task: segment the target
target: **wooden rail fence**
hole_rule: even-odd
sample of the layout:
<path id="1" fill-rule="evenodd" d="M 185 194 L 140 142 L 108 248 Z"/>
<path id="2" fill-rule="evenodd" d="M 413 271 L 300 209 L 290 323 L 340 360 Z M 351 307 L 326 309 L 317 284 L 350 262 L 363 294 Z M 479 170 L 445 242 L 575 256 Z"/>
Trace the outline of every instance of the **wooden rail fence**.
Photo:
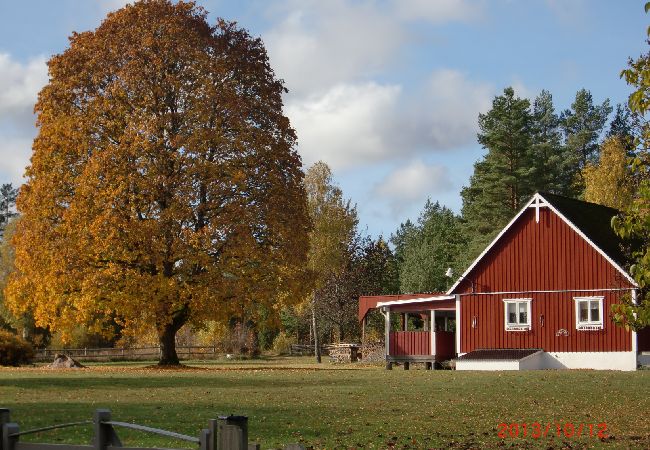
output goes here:
<path id="1" fill-rule="evenodd" d="M 125 428 L 190 442 L 198 446 L 199 450 L 260 450 L 260 445 L 255 443 L 248 444 L 247 417 L 243 416 L 235 416 L 221 417 L 208 421 L 208 428 L 202 429 L 198 437 L 190 436 L 169 431 L 136 424 L 111 420 L 111 410 L 103 409 L 97 409 L 92 420 L 60 424 L 24 431 L 20 431 L 18 424 L 10 421 L 10 409 L 0 408 L 0 450 L 164 450 L 150 447 L 124 447 L 121 442 L 115 429 L 117 427 Z M 20 442 L 20 437 L 52 430 L 93 424 L 94 433 L 90 445 L 57 444 L 45 443 Z M 290 444 L 285 446 L 285 450 L 305 450 L 304 446 L 297 444 Z"/>
<path id="2" fill-rule="evenodd" d="M 160 355 L 160 346 L 155 346 L 143 347 L 93 348 L 77 348 L 43 349 L 37 350 L 34 358 L 35 362 L 50 362 L 56 354 L 65 354 L 77 360 L 100 361 L 136 360 L 157 359 Z M 216 359 L 226 354 L 216 346 L 177 346 L 176 350 L 180 359 Z M 321 346 L 321 355 L 331 355 L 344 349 L 359 348 L 361 344 L 326 344 Z M 291 344 L 290 355 L 314 355 L 313 345 Z"/>
<path id="3" fill-rule="evenodd" d="M 54 356 L 58 353 L 67 355 L 78 360 L 93 360 L 97 361 L 106 360 L 126 360 L 157 359 L 160 355 L 160 346 L 152 346 L 150 347 L 114 348 L 81 348 L 41 349 L 36 352 L 34 360 L 40 362 L 51 361 Z M 215 359 L 225 354 L 215 346 L 177 346 L 176 348 L 179 358 L 184 359 Z"/>

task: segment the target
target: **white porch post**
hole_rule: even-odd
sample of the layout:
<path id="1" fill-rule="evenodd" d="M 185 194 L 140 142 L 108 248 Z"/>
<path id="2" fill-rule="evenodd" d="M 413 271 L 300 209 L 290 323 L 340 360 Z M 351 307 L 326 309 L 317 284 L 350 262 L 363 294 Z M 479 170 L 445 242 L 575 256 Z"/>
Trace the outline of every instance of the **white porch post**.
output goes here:
<path id="1" fill-rule="evenodd" d="M 389 340 L 390 330 L 390 308 L 386 307 L 384 308 L 385 328 L 385 355 L 389 357 L 389 350 L 390 344 Z"/>
<path id="2" fill-rule="evenodd" d="M 403 320 L 404 318 L 403 327 L 403 331 L 408 331 L 408 323 L 409 315 L 408 313 L 404 313 Z"/>
<path id="3" fill-rule="evenodd" d="M 436 350 L 435 329 L 435 310 L 431 310 L 431 314 L 430 323 L 431 323 L 430 330 L 431 346 L 430 344 L 431 350 L 431 355 L 435 355 L 436 354 Z"/>
<path id="4" fill-rule="evenodd" d="M 633 328 L 631 331 L 631 348 L 635 358 L 638 360 L 639 356 L 638 349 L 638 340 L 636 331 Z M 631 299 L 633 304 L 637 306 L 637 289 L 632 289 L 631 294 Z M 636 315 L 635 313 L 635 317 L 636 319 Z"/>
<path id="5" fill-rule="evenodd" d="M 459 355 L 461 351 L 461 308 L 460 295 L 456 293 L 455 297 L 456 307 L 456 320 L 455 333 L 456 337 L 455 342 L 455 352 Z"/>

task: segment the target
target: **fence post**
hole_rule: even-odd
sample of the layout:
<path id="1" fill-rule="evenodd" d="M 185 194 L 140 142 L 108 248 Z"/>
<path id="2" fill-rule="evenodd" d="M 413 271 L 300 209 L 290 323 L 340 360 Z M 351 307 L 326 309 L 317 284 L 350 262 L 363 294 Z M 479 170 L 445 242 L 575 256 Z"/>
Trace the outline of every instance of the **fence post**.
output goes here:
<path id="1" fill-rule="evenodd" d="M 211 450 L 210 446 L 211 440 L 211 434 L 209 429 L 202 429 L 199 437 L 200 443 L 200 450 Z"/>
<path id="2" fill-rule="evenodd" d="M 217 437 L 217 427 L 218 429 L 217 420 L 215 419 L 210 419 L 208 422 L 208 428 L 210 433 L 209 438 L 209 445 L 208 443 L 209 450 L 216 450 Z"/>
<path id="3" fill-rule="evenodd" d="M 3 449 L 3 428 L 4 424 L 10 423 L 10 410 L 7 408 L 0 408 L 0 450 Z"/>
<path id="4" fill-rule="evenodd" d="M 217 419 L 217 423 L 216 450 L 247 450 L 248 446 L 247 423 L 247 416 L 222 416 Z"/>
<path id="5" fill-rule="evenodd" d="M 106 450 L 107 446 L 121 447 L 122 445 L 115 431 L 111 425 L 101 422 L 109 422 L 111 419 L 111 412 L 107 409 L 96 409 L 93 420 L 94 424 L 94 431 L 93 444 L 94 450 Z"/>
<path id="6" fill-rule="evenodd" d="M 19 438 L 18 436 L 12 437 L 11 435 L 19 432 L 19 428 L 18 424 L 14 423 L 4 423 L 2 426 L 2 450 L 13 450 L 15 445 Z"/>

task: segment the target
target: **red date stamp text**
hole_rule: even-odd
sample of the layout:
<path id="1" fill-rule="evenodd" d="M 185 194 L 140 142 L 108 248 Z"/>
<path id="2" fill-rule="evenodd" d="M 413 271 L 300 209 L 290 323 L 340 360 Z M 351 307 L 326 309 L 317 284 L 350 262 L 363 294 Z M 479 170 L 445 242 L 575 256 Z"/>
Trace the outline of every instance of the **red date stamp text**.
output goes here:
<path id="1" fill-rule="evenodd" d="M 498 423 L 497 430 L 498 437 L 503 439 L 512 438 L 526 438 L 539 439 L 554 436 L 560 438 L 596 437 L 594 438 L 604 439 L 608 437 L 607 424 L 603 422 L 599 423 L 583 423 L 563 422 L 550 422 L 542 423 L 538 422 L 528 423 Z"/>

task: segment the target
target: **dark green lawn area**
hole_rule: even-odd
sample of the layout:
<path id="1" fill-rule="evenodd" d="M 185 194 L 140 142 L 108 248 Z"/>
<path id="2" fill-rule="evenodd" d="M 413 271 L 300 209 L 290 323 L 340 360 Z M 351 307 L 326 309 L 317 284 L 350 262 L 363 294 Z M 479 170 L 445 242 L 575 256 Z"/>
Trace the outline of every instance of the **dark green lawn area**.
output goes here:
<path id="1" fill-rule="evenodd" d="M 257 362 L 208 364 L 202 369 L 175 371 L 148 370 L 137 364 L 96 366 L 76 371 L 37 369 L 0 369 L 0 406 L 11 408 L 13 419 L 24 429 L 92 418 L 93 409 L 103 407 L 112 409 L 114 420 L 126 421 L 196 435 L 210 418 L 231 413 L 249 416 L 249 440 L 262 443 L 262 449 L 278 448 L 284 444 L 298 442 L 320 448 L 650 448 L 650 370 L 628 373 L 587 371 L 473 372 L 402 370 L 386 371 L 380 368 L 324 363 L 318 367 L 305 359 L 283 359 Z M 546 438 L 498 438 L 497 433 L 500 422 L 509 423 L 573 423 L 577 430 L 579 424 L 607 423 L 607 438 L 588 437 L 589 429 L 583 428 L 583 437 L 557 438 L 554 424 Z M 90 426 L 34 436 L 28 440 L 39 441 L 87 443 L 91 433 Z M 125 431 L 120 433 L 125 444 L 171 446 L 175 443 Z"/>

